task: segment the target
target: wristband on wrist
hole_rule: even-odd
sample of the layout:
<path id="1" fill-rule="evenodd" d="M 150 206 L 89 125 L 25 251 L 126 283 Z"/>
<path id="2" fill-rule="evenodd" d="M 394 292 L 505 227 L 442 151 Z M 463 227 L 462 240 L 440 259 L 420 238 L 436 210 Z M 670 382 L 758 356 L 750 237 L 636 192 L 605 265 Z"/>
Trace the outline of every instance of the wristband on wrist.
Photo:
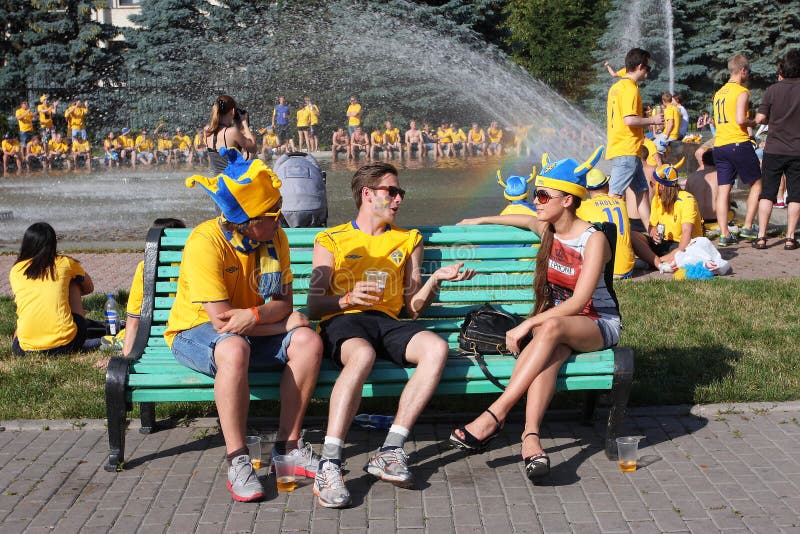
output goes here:
<path id="1" fill-rule="evenodd" d="M 350 301 L 351 292 L 347 292 L 340 300 L 340 307 L 343 308 L 346 306 L 350 306 L 351 302 Z"/>
<path id="2" fill-rule="evenodd" d="M 256 323 L 258 324 L 261 322 L 260 318 L 260 314 L 258 309 L 259 308 L 254 306 L 249 308 L 250 312 L 254 315 L 256 319 Z"/>

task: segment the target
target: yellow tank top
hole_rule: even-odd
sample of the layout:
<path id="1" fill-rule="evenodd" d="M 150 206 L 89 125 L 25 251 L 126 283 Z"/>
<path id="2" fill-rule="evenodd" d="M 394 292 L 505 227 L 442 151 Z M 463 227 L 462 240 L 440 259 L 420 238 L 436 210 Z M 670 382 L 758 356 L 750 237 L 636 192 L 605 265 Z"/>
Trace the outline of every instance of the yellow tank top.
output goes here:
<path id="1" fill-rule="evenodd" d="M 749 141 L 749 137 L 747 129 L 737 124 L 736 115 L 736 104 L 739 97 L 743 92 L 750 93 L 747 88 L 738 83 L 732 82 L 728 82 L 719 89 L 715 94 L 713 100 L 713 105 L 714 119 L 716 126 L 716 130 L 714 146 L 721 146 Z"/>

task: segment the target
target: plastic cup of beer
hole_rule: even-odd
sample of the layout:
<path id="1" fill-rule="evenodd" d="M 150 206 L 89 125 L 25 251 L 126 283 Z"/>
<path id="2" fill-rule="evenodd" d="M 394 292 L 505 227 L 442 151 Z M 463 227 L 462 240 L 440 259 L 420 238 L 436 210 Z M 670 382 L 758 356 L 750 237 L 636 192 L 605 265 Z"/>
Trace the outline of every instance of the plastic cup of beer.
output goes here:
<path id="1" fill-rule="evenodd" d="M 272 464 L 275 468 L 277 488 L 279 492 L 292 492 L 296 487 L 296 457 L 289 455 L 279 455 L 272 458 Z"/>
<path id="2" fill-rule="evenodd" d="M 367 282 L 372 282 L 376 284 L 378 288 L 378 292 L 376 296 L 382 297 L 385 289 L 388 276 L 388 273 L 384 271 L 375 269 L 370 269 L 365 272 L 365 278 Z"/>
<path id="3" fill-rule="evenodd" d="M 623 472 L 634 472 L 637 468 L 638 448 L 639 438 L 635 437 L 617 437 L 616 441 L 618 448 L 618 453 L 619 469 Z"/>
<path id="4" fill-rule="evenodd" d="M 256 435 L 252 435 L 250 436 L 246 436 L 246 445 L 248 449 L 252 464 L 254 469 L 260 469 L 262 463 L 261 440 L 260 436 Z"/>

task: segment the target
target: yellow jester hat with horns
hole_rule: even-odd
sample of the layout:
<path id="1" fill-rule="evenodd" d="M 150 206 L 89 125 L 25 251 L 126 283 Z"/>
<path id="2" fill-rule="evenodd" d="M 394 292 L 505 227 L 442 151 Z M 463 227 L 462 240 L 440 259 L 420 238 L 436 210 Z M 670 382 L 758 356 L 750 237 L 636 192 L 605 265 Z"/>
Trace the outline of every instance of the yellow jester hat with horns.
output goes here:
<path id="1" fill-rule="evenodd" d="M 684 157 L 674 165 L 666 164 L 661 165 L 654 170 L 653 177 L 658 183 L 668 187 L 678 187 L 678 175 L 677 171 L 685 162 L 685 157 Z"/>
<path id="2" fill-rule="evenodd" d="M 586 175 L 593 167 L 601 157 L 604 147 L 600 145 L 586 161 L 580 164 L 573 159 L 569 158 L 553 162 L 547 153 L 543 154 L 542 161 L 543 170 L 535 176 L 535 186 L 554 189 L 583 199 L 587 196 Z"/>

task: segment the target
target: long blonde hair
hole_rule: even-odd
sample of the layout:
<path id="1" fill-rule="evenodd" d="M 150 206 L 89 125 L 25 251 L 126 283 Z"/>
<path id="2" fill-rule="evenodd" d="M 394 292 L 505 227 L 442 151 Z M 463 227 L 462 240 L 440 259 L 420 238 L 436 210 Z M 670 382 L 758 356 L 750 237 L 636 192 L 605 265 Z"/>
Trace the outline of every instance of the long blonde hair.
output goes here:
<path id="1" fill-rule="evenodd" d="M 225 125 L 220 125 L 220 117 L 237 107 L 236 102 L 233 98 L 227 95 L 219 95 L 212 107 L 207 133 L 210 134 L 214 134 L 220 131 Z"/>
<path id="2" fill-rule="evenodd" d="M 658 183 L 658 197 L 665 213 L 672 214 L 675 202 L 677 201 L 680 187 L 665 186 L 665 185 Z"/>

